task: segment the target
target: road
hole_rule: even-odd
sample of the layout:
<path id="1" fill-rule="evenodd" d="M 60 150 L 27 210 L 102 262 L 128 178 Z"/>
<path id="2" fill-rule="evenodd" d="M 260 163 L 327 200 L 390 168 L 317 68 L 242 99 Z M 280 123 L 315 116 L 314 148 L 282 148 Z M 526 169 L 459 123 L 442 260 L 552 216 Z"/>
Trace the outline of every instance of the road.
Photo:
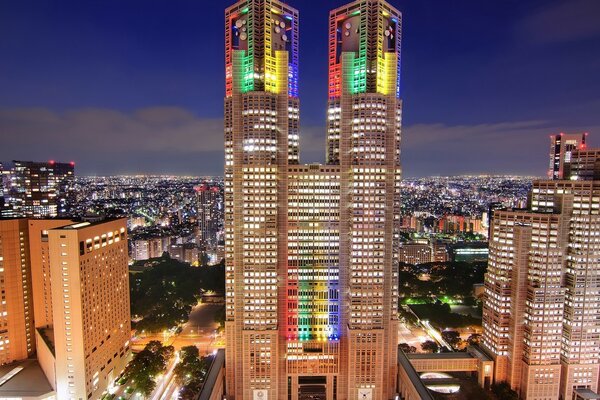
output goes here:
<path id="1" fill-rule="evenodd" d="M 216 314 L 223 305 L 217 304 L 198 304 L 192 310 L 186 323 L 182 327 L 182 333 L 175 335 L 167 332 L 152 334 L 143 334 L 135 338 L 132 342 L 132 348 L 136 351 L 141 351 L 150 340 L 158 340 L 167 345 L 173 345 L 177 351 L 185 346 L 194 345 L 198 347 L 201 355 L 211 354 L 216 349 L 223 346 L 223 339 L 222 335 L 215 335 L 218 325 L 215 321 Z"/>

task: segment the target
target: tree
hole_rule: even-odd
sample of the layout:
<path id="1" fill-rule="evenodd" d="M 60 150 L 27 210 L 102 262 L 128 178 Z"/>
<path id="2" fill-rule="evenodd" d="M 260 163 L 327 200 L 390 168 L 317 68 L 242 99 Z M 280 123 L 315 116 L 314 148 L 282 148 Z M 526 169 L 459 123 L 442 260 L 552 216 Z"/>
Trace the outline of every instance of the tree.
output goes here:
<path id="1" fill-rule="evenodd" d="M 453 347 L 455 347 L 460 343 L 461 339 L 459 332 L 451 330 L 446 330 L 441 333 L 442 336 L 445 341 Z"/>
<path id="2" fill-rule="evenodd" d="M 481 335 L 479 334 L 474 334 L 476 333 L 472 334 L 467 338 L 467 340 L 468 344 L 472 346 L 475 345 L 479 344 L 481 341 Z"/>
<path id="3" fill-rule="evenodd" d="M 431 353 L 435 353 L 439 351 L 439 345 L 435 342 L 431 340 L 424 341 L 426 342 L 421 343 L 421 347 L 423 351 Z"/>
<path id="4" fill-rule="evenodd" d="M 518 400 L 519 398 L 518 394 L 510 388 L 507 382 L 502 382 L 497 384 L 492 384 L 491 390 L 499 399 L 504 400 Z"/>
<path id="5" fill-rule="evenodd" d="M 125 370 L 124 375 L 125 380 L 129 381 L 134 391 L 146 396 L 152 393 L 156 385 L 155 377 L 166 369 L 169 359 L 173 356 L 174 350 L 173 346 L 163 347 L 160 341 L 150 341 L 142 351 L 136 355 L 134 359 L 128 364 Z"/>
<path id="6" fill-rule="evenodd" d="M 416 347 L 414 346 L 412 346 L 406 343 L 400 343 L 399 346 L 401 350 L 405 353 L 415 353 L 416 351 Z"/>
<path id="7" fill-rule="evenodd" d="M 180 351 L 180 361 L 176 366 L 174 371 L 176 382 L 182 387 L 179 398 L 183 400 L 188 399 L 194 399 L 196 394 L 200 391 L 208 369 L 208 363 L 205 358 L 200 358 L 198 349 L 194 346 L 184 346 Z"/>

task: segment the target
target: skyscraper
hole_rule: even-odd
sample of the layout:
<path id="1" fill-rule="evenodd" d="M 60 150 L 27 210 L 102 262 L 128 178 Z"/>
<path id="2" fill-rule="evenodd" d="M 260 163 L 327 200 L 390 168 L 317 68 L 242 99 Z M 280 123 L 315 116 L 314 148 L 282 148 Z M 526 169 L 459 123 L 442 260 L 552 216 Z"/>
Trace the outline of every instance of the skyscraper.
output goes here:
<path id="1" fill-rule="evenodd" d="M 525 399 L 571 399 L 577 389 L 597 390 L 599 376 L 600 320 L 600 245 L 597 239 L 600 234 L 600 182 L 591 175 L 582 173 L 576 180 L 555 180 L 537 181 L 533 183 L 530 208 L 526 210 L 495 210 L 491 229 L 489 262 L 485 280 L 485 299 L 483 313 L 483 345 L 494 357 L 496 366 L 495 381 L 506 381 Z M 586 150 L 588 157 L 578 156 L 569 161 L 574 171 L 586 171 L 585 167 L 578 165 L 578 160 L 585 160 L 586 165 L 596 165 L 588 160 L 590 154 L 599 155 L 598 151 Z"/>
<path id="2" fill-rule="evenodd" d="M 1 291 L 0 316 L 1 331 L 0 336 L 0 364 L 6 363 L 27 358 L 35 352 L 35 340 L 33 316 L 33 302 L 31 284 L 29 241 L 26 219 L 13 219 L 11 220 L 0 220 L 0 287 Z"/>
<path id="3" fill-rule="evenodd" d="M 207 184 L 195 188 L 197 196 L 197 211 L 200 236 L 202 244 L 209 248 L 214 248 L 217 244 L 217 236 L 219 228 L 219 211 L 220 189 L 218 186 L 210 186 Z"/>
<path id="4" fill-rule="evenodd" d="M 2 190 L 4 195 L 4 206 L 0 211 L 0 217 L 32 217 L 36 218 L 53 217 L 65 214 L 69 194 L 74 178 L 74 163 L 58 163 L 54 161 L 44 162 L 20 161 L 13 161 L 12 166 L 4 165 L 2 170 L 3 180 Z"/>
<path id="5" fill-rule="evenodd" d="M 52 383 L 59 399 L 98 399 L 118 376 L 125 366 L 129 356 L 130 324 L 128 264 L 126 225 L 126 218 L 94 223 L 86 222 L 66 225 L 48 231 L 49 257 L 52 272 L 51 279 L 52 291 L 53 326 L 39 346 L 38 357 L 44 371 L 54 370 L 56 380 Z"/>
<path id="6" fill-rule="evenodd" d="M 570 134 L 560 133 L 555 135 L 550 135 L 550 162 L 548 175 L 550 179 L 559 180 L 565 178 L 565 165 L 569 164 L 571 160 L 571 156 L 573 151 L 586 148 L 586 139 L 587 133 L 577 134 Z"/>
<path id="7" fill-rule="evenodd" d="M 277 0 L 242 0 L 225 11 L 226 67 L 225 135 L 225 186 L 227 394 L 234 399 L 390 399 L 395 395 L 397 368 L 397 264 L 394 253 L 398 246 L 401 106 L 399 98 L 400 13 L 383 0 L 360 0 L 330 12 L 330 62 L 327 155 L 327 165 L 299 165 L 298 34 L 298 11 Z"/>

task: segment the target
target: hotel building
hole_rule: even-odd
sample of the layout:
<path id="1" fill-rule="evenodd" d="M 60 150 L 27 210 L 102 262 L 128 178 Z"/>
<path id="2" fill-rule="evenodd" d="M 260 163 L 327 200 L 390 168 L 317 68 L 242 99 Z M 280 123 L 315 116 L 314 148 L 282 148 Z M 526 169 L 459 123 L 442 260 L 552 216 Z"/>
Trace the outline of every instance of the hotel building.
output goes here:
<path id="1" fill-rule="evenodd" d="M 126 218 L 96 223 L 87 222 L 72 224 L 49 230 L 48 234 L 51 275 L 53 319 L 52 336 L 44 342 L 49 347 L 38 356 L 43 369 L 48 371 L 47 362 L 54 364 L 57 399 L 98 399 L 124 368 L 129 356 L 130 322 Z"/>
<path id="2" fill-rule="evenodd" d="M 126 220 L 122 219 L 93 223 L 74 223 L 68 220 L 50 219 L 0 219 L 0 286 L 2 290 L 2 301 L 0 307 L 0 365 L 24 360 L 36 354 L 42 371 L 59 399 L 98 399 L 104 393 L 125 366 L 129 353 L 130 324 Z"/>
<path id="3" fill-rule="evenodd" d="M 401 103 L 399 97 L 400 13 L 383 0 L 359 0 L 330 12 L 327 165 L 303 165 L 299 164 L 298 11 L 277 0 L 242 0 L 225 11 L 226 87 L 225 110 L 225 190 L 227 385 L 228 399 L 392 399 L 396 392 L 397 366 L 397 258 L 399 218 L 400 138 Z"/>
<path id="4" fill-rule="evenodd" d="M 572 175 L 570 180 L 555 180 L 537 181 L 532 184 L 530 208 L 522 210 L 496 210 L 492 220 L 488 269 L 485 279 L 485 299 L 483 311 L 483 345 L 495 359 L 495 381 L 507 381 L 522 399 L 572 399 L 578 390 L 597 391 L 599 378 L 600 318 L 600 184 L 588 171 L 597 163 L 589 161 L 592 153 L 598 155 L 596 150 L 581 150 L 572 152 L 577 156 L 569 160 L 572 171 L 579 171 L 580 175 Z M 585 160 L 587 167 L 578 164 L 577 160 Z"/>

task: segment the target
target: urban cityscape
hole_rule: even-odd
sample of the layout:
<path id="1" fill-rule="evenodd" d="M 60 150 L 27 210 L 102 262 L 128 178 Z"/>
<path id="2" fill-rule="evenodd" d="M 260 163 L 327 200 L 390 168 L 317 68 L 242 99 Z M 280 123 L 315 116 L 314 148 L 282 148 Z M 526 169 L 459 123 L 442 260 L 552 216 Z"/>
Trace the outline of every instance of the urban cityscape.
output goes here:
<path id="1" fill-rule="evenodd" d="M 98 142 L 52 132 L 61 116 L 26 103 L 17 92 L 0 96 L 0 400 L 464 400 L 600 400 L 600 147 L 593 147 L 600 134 L 598 89 L 585 104 L 547 112 L 557 116 L 589 109 L 598 112 L 568 126 L 541 114 L 512 136 L 513 124 L 499 123 L 487 138 L 476 138 L 410 117 L 416 95 L 405 81 L 422 73 L 409 57 L 418 57 L 414 26 L 434 19 L 435 0 L 419 6 L 404 0 L 339 0 L 317 4 L 302 0 L 234 0 L 206 5 L 210 22 L 193 21 L 216 32 L 189 52 L 217 45 L 203 56 L 221 60 L 218 98 L 204 93 L 201 107 L 219 106 L 218 129 L 193 130 L 189 137 L 177 132 L 193 115 L 171 106 L 134 111 L 135 119 L 125 121 L 124 112 L 94 110 L 93 100 L 86 110 L 62 112 L 71 125 L 96 133 L 116 129 Z M 557 51 L 593 51 L 600 42 L 600 8 L 593 0 L 535 1 L 535 6 L 514 4 L 513 15 L 533 13 L 531 39 Z M 34 13 L 16 6 L 0 5 L 0 27 L 5 6 L 7 34 L 20 39 L 26 19 L 50 22 L 69 7 L 53 6 Z M 102 24 L 117 32 L 125 20 L 130 31 L 147 29 L 142 21 L 100 16 L 95 5 L 73 5 L 75 13 L 92 14 L 90 27 L 76 26 L 83 37 Z M 151 26 L 153 31 L 173 26 L 166 5 L 146 9 L 106 3 L 145 19 L 170 22 Z M 317 147 L 299 120 L 319 105 L 322 130 L 318 162 L 310 155 Z M 322 78 L 301 71 L 313 40 L 320 42 Z M 488 10 L 507 12 L 508 6 L 466 4 L 461 6 L 473 24 Z M 596 61 L 594 74 L 568 84 L 600 89 Z M 492 123 L 453 126 L 464 132 L 488 132 Z M 0 68 L 0 86 L 16 71 L 18 62 Z M 0 39 L 0 58 L 19 46 L 6 39 Z M 200 145 L 211 149 L 187 161 L 180 160 Z M 61 91 L 40 87 L 40 96 L 62 96 Z M 165 137 L 157 137 L 150 125 L 166 127 Z M 317 84 L 325 102 L 312 103 Z M 125 137 L 134 124 L 143 136 Z M 188 171 L 180 168 L 188 162 L 205 167 Z M 543 28 L 550 25 L 562 32 L 544 35 Z M 414 155 L 421 140 L 429 151 Z M 564 16 L 565 27 L 547 23 Z M 219 142 L 218 161 L 212 153 L 215 140 Z M 58 155 L 46 160 L 44 146 Z M 161 171 L 145 165 L 174 165 Z M 118 148 L 131 140 L 134 151 Z M 484 144 L 476 151 L 465 140 Z M 172 82 L 176 93 L 188 85 Z M 465 146 L 457 155 L 453 141 Z M 134 91 L 152 91 L 132 83 Z M 533 77 L 515 85 L 525 88 Z"/>

